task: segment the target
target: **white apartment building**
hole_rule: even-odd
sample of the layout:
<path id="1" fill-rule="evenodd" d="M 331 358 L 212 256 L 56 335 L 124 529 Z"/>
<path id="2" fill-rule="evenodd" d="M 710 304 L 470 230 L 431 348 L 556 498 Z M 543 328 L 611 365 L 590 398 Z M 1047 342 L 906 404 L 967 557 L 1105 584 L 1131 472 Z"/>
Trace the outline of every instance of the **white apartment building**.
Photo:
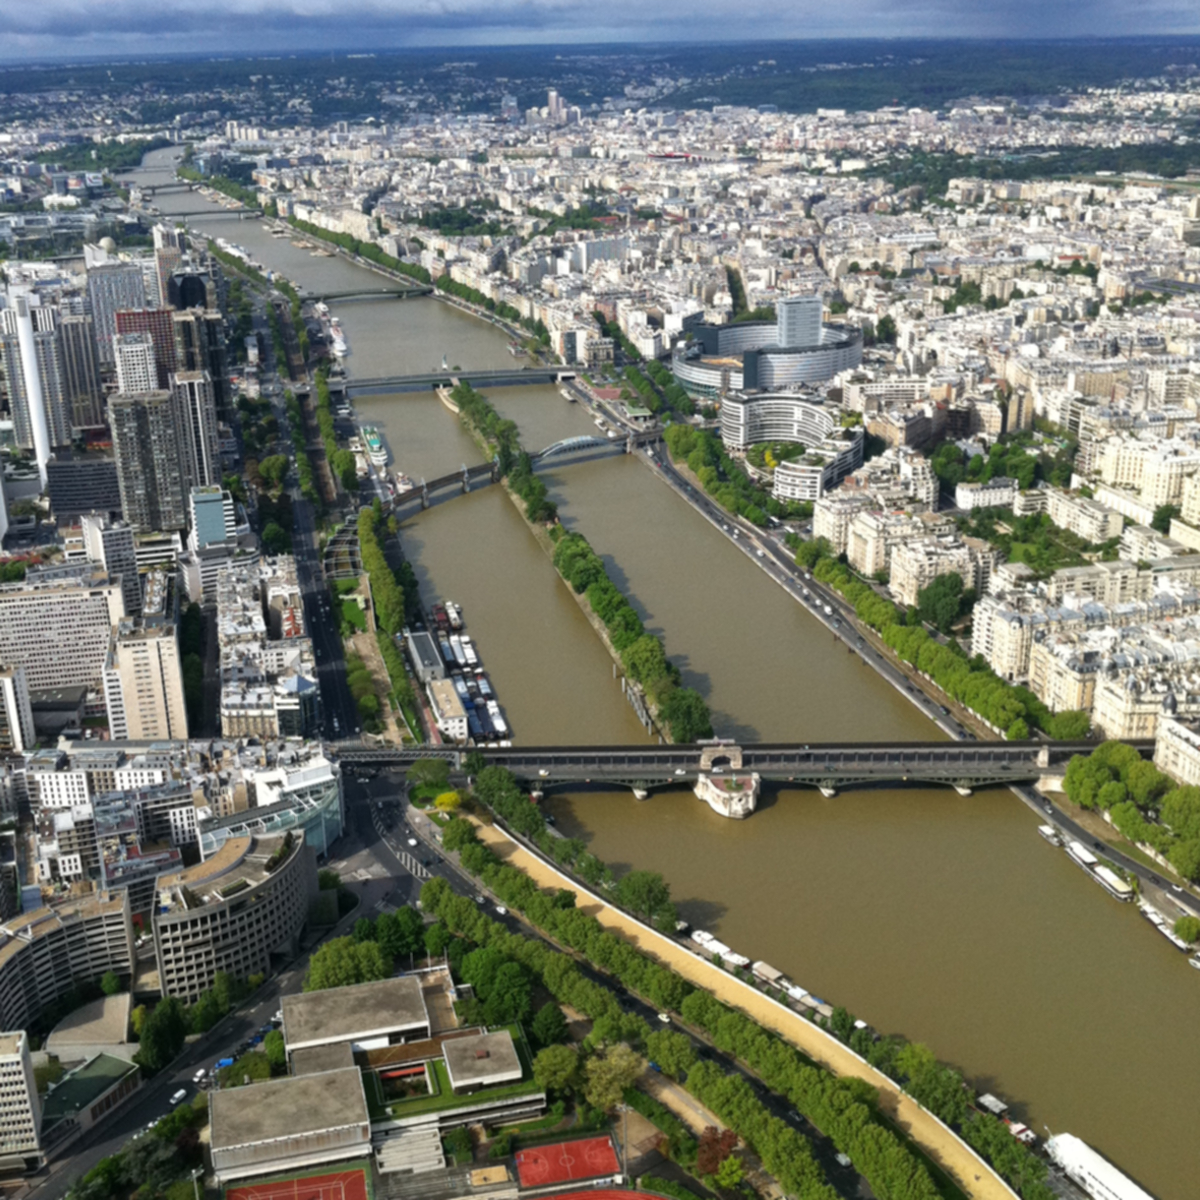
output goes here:
<path id="1" fill-rule="evenodd" d="M 180 660 L 174 624 L 143 626 L 131 621 L 123 621 L 113 629 L 104 671 L 104 688 L 111 737 L 115 740 L 154 741 L 187 739 L 188 729 Z"/>
<path id="2" fill-rule="evenodd" d="M 32 712 L 24 667 L 18 666 L 0 666 L 0 753 L 20 754 L 33 749 L 36 742 Z"/>
<path id="3" fill-rule="evenodd" d="M 1186 721 L 1175 716 L 1161 715 L 1158 721 L 1153 761 L 1158 768 L 1184 786 L 1200 786 L 1200 724 L 1194 721 Z"/>
<path id="4" fill-rule="evenodd" d="M 1055 524 L 1092 543 L 1100 543 L 1120 536 L 1125 522 L 1120 514 L 1086 497 L 1073 494 L 1062 489 L 1050 487 L 1044 489 L 1046 497 L 1046 513 Z"/>
<path id="5" fill-rule="evenodd" d="M 158 375 L 153 337 L 148 331 L 114 335 L 112 342 L 116 361 L 118 392 L 123 395 L 135 395 L 151 392 L 158 388 Z"/>
<path id="6" fill-rule="evenodd" d="M 938 538 L 925 538 L 904 542 L 896 546 L 891 556 L 889 590 L 899 603 L 908 606 L 917 604 L 920 591 L 942 575 L 958 573 L 966 588 L 973 587 L 975 572 L 971 554 L 967 546 L 957 537 L 951 535 Z"/>
<path id="7" fill-rule="evenodd" d="M 0 1033 L 0 1161 L 11 1163 L 18 1159 L 26 1169 L 38 1166 L 40 1156 L 41 1108 L 33 1068 L 27 1033 L 23 1029 L 15 1032 Z"/>
<path id="8" fill-rule="evenodd" d="M 813 516 L 813 539 L 825 538 L 834 554 L 846 553 L 851 523 L 859 514 L 872 511 L 877 505 L 873 497 L 864 493 L 848 493 L 840 489 L 823 495 L 814 505 Z"/>
<path id="9" fill-rule="evenodd" d="M 100 568 L 87 564 L 44 571 L 31 571 L 24 582 L 0 585 L 0 662 L 24 665 L 30 690 L 82 685 L 100 689 L 111 628 L 125 616 L 122 584 Z"/>
<path id="10" fill-rule="evenodd" d="M 978 482 L 965 482 L 957 484 L 955 492 L 955 503 L 958 508 L 969 511 L 984 508 L 1011 508 L 1019 492 L 1018 486 L 1015 480 L 1004 477 L 995 477 L 986 483 Z"/>

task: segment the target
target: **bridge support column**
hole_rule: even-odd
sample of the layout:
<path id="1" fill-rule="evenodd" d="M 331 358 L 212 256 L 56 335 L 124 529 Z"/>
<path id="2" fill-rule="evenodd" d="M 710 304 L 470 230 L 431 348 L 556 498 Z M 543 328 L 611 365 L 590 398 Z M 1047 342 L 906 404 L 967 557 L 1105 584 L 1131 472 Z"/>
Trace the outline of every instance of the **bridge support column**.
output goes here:
<path id="1" fill-rule="evenodd" d="M 744 819 L 755 811 L 761 784 L 761 777 L 753 772 L 747 775 L 714 775 L 701 771 L 693 788 L 695 796 L 707 803 L 717 814 L 734 819 Z"/>
<path id="2" fill-rule="evenodd" d="M 421 492 L 421 504 L 422 510 L 428 509 L 430 505 L 428 489 L 423 482 Z"/>

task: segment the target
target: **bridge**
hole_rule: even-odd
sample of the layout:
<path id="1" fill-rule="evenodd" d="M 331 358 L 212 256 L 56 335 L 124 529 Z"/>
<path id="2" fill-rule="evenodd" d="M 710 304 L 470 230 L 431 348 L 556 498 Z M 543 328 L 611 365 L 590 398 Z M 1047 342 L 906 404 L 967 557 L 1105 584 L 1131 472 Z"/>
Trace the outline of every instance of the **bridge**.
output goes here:
<path id="1" fill-rule="evenodd" d="M 204 209 L 165 212 L 143 208 L 134 210 L 151 217 L 173 220 L 177 218 L 231 216 L 236 216 L 240 219 L 248 217 L 260 218 L 263 214 L 262 208 L 230 208 L 223 206 L 210 206 Z"/>
<path id="2" fill-rule="evenodd" d="M 192 191 L 195 186 L 192 182 L 179 181 L 174 183 L 140 185 L 136 185 L 143 195 L 155 195 L 163 193 L 174 193 Z"/>
<path id="3" fill-rule="evenodd" d="M 434 290 L 430 285 L 415 283 L 411 286 L 371 288 L 362 288 L 343 291 L 319 293 L 311 292 L 302 292 L 302 299 L 308 302 L 320 302 L 390 298 L 401 299 L 432 294 Z"/>
<path id="4" fill-rule="evenodd" d="M 330 380 L 330 390 L 342 391 L 350 397 L 368 395 L 430 390 L 438 386 L 464 380 L 477 387 L 516 385 L 528 385 L 563 382 L 575 379 L 576 371 L 563 368 L 522 368 L 469 371 L 447 369 L 423 374 L 364 378 L 352 378 L 339 381 Z"/>
<path id="5" fill-rule="evenodd" d="M 658 430 L 622 438 L 612 439 L 588 436 L 565 439 L 529 456 L 535 469 L 541 464 L 557 465 L 565 462 L 630 453 L 638 446 L 648 444 L 661 436 Z M 419 503 L 421 510 L 430 508 L 435 495 L 448 491 L 459 494 L 467 494 L 478 487 L 499 481 L 499 464 L 493 461 L 468 468 L 465 464 L 459 470 L 431 480 L 421 480 L 413 489 L 392 498 L 390 507 L 395 511 L 408 505 Z"/>
<path id="6" fill-rule="evenodd" d="M 718 742 L 653 746 L 561 747 L 481 747 L 475 750 L 452 747 L 383 748 L 350 742 L 331 744 L 330 749 L 342 763 L 362 767 L 401 768 L 428 757 L 446 758 L 457 772 L 465 771 L 467 755 L 478 753 L 488 765 L 503 766 L 539 790 L 584 784 L 629 786 L 641 794 L 665 784 L 691 785 L 705 778 L 754 774 L 764 781 L 812 786 L 831 796 L 840 788 L 902 784 L 951 786 L 964 793 L 979 787 L 1035 782 L 1046 776 L 1062 775 L 1073 754 L 1091 754 L 1095 742 L 940 742 L 898 743 L 758 744 L 743 746 Z M 1131 742 L 1145 757 L 1153 754 L 1153 740 Z"/>

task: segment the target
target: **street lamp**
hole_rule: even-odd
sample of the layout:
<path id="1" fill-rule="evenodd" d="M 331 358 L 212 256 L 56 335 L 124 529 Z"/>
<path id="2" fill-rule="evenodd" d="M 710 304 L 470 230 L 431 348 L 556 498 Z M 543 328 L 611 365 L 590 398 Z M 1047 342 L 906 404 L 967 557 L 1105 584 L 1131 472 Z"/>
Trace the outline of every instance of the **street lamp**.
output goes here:
<path id="1" fill-rule="evenodd" d="M 195 1200 L 199 1200 L 198 1178 L 203 1175 L 203 1164 L 192 1171 L 192 1178 Z"/>
<path id="2" fill-rule="evenodd" d="M 629 1105 L 622 1103 L 616 1106 L 623 1118 L 623 1129 L 621 1141 L 622 1159 L 622 1183 L 628 1176 L 628 1116 L 630 1109 Z"/>

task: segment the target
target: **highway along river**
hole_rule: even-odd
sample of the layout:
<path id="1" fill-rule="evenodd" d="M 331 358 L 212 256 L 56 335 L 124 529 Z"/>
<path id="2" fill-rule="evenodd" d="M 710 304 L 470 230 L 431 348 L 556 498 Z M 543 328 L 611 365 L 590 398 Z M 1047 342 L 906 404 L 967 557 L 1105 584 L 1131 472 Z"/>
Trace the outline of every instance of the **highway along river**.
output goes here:
<path id="1" fill-rule="evenodd" d="M 1036 834 L 1036 816 L 1001 789 L 963 799 L 950 790 L 857 791 L 828 800 L 810 791 L 768 792 L 755 816 L 740 824 L 717 817 L 685 791 L 667 791 L 639 804 L 629 793 L 553 794 L 549 802 L 564 831 L 588 837 L 595 852 L 614 864 L 660 870 L 689 917 L 747 955 L 767 960 L 825 999 L 845 1005 L 878 1028 L 926 1042 L 979 1085 L 1018 1103 L 1018 1115 L 1044 1134 L 1043 1125 L 1083 1137 L 1164 1200 L 1195 1196 L 1195 1113 L 1200 1110 L 1200 976 L 1128 906 L 1120 906 Z M 748 740 L 930 739 L 937 732 L 882 680 L 807 616 L 747 557 L 631 457 L 558 467 L 549 479 L 566 525 L 584 532 L 712 710 L 719 732 Z M 629 743 L 646 737 L 612 679 L 610 661 L 511 504 L 497 487 L 456 497 L 404 522 L 403 539 L 428 601 L 447 595 L 461 603 L 516 736 L 523 743 Z M 437 365 L 512 366 L 502 334 L 434 299 L 333 303 L 350 338 L 352 374 L 416 373 Z M 396 464 L 412 476 L 433 477 L 480 460 L 474 444 L 432 394 L 368 398 L 358 409 L 385 429 Z M 244 245 L 258 259 L 308 288 L 335 290 L 378 283 L 378 278 L 337 258 L 320 258 L 215 209 L 198 227 Z M 529 449 L 595 429 L 586 413 L 549 386 L 490 390 L 496 408 L 517 421 Z M 201 206 L 195 193 L 160 197 L 163 212 Z"/>

